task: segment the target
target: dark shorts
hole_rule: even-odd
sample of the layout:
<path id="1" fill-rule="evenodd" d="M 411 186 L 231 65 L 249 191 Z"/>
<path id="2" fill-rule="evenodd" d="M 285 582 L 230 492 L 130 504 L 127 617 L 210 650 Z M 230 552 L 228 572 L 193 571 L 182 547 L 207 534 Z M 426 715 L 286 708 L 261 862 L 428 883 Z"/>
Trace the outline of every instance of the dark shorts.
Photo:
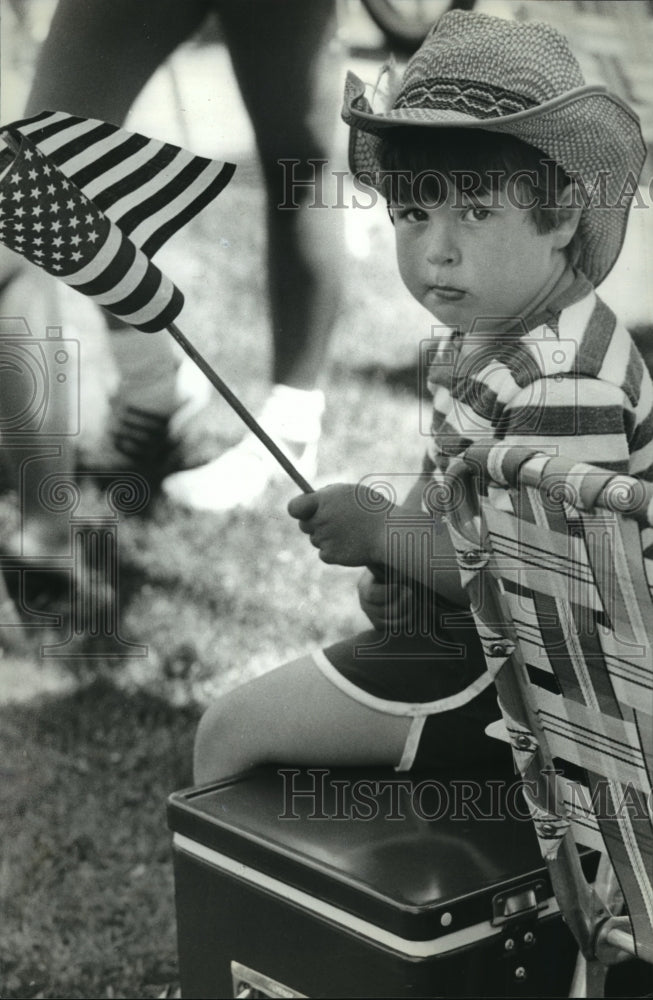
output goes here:
<path id="1" fill-rule="evenodd" d="M 398 771 L 413 768 L 464 768 L 481 764 L 505 766 L 510 760 L 509 748 L 485 734 L 485 727 L 500 718 L 495 689 L 487 670 L 481 645 L 471 616 L 453 607 L 441 607 L 437 623 L 424 630 L 414 630 L 412 634 L 385 634 L 372 629 L 333 644 L 314 656 L 323 674 L 343 692 L 371 708 L 388 714 L 409 717 L 411 724 L 403 754 L 397 765 Z"/>

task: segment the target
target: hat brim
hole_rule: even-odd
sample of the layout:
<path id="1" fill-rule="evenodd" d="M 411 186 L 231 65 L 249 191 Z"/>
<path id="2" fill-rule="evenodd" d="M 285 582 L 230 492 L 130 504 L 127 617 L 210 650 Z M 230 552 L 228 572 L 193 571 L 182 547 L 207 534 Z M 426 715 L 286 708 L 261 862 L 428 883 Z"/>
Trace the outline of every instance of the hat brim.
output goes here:
<path id="1" fill-rule="evenodd" d="M 580 267 L 595 286 L 602 282 L 616 262 L 623 244 L 632 197 L 632 180 L 638 180 L 647 155 L 638 118 L 625 102 L 601 85 L 583 85 L 531 108 L 491 118 L 482 118 L 453 110 L 434 108 L 401 108 L 375 113 L 367 100 L 364 83 L 351 72 L 347 77 L 342 117 L 350 127 L 349 161 L 351 170 L 372 186 L 380 168 L 378 157 L 381 138 L 389 129 L 405 127 L 482 129 L 510 134 L 540 150 L 560 165 L 570 176 L 583 182 L 587 191 L 592 191 L 599 177 L 603 177 L 603 203 L 584 207 L 579 225 Z M 623 197 L 625 183 L 630 183 L 630 197 Z"/>
<path id="2" fill-rule="evenodd" d="M 611 94 L 604 85 L 584 85 L 529 108 L 496 117 L 482 118 L 444 109 L 405 108 L 391 109 L 383 114 L 373 112 L 366 98 L 364 83 L 352 73 L 348 73 L 343 110 L 343 117 L 347 123 L 365 131 L 378 134 L 386 128 L 404 125 L 423 125 L 429 127 L 462 127 L 496 129 L 534 118 L 540 118 L 554 111 L 588 97 L 601 95 L 620 106 L 629 117 L 636 118 L 628 105 L 615 95 Z"/>

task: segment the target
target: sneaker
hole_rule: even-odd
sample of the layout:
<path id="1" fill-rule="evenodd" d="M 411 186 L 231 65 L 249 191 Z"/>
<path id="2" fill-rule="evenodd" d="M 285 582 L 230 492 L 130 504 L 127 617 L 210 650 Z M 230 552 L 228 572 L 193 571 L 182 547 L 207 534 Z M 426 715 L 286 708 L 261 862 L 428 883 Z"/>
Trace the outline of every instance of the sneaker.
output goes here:
<path id="1" fill-rule="evenodd" d="M 162 483 L 162 491 L 172 501 L 190 509 L 215 512 L 222 512 L 237 508 L 253 507 L 272 483 L 290 479 L 287 473 L 253 434 L 248 433 L 242 441 L 215 459 L 197 468 L 170 475 Z M 310 482 L 316 474 L 318 445 L 324 401 L 323 393 L 319 390 L 309 391 L 297 390 L 284 386 L 275 386 L 261 413 L 260 423 L 290 459 L 301 474 Z"/>
<path id="2" fill-rule="evenodd" d="M 211 396 L 211 385 L 190 359 L 186 359 L 180 364 L 176 380 L 175 395 L 181 401 L 171 414 L 163 414 L 116 398 L 107 432 L 95 449 L 80 456 L 78 465 L 80 470 L 102 476 L 136 472 L 143 476 L 151 486 L 158 487 L 164 477 L 174 471 L 201 464 L 208 459 L 206 435 L 200 435 L 198 416 L 207 409 Z"/>
<path id="3" fill-rule="evenodd" d="M 173 502 L 190 509 L 217 512 L 222 512 L 237 508 L 247 508 L 255 505 L 271 484 L 286 479 L 292 482 L 288 474 L 254 435 L 248 434 L 239 444 L 229 449 L 216 459 L 196 468 L 176 473 L 165 478 L 162 484 L 163 493 Z M 310 482 L 315 475 L 317 464 L 317 441 L 298 446 L 279 438 L 275 441 L 291 460 L 299 472 Z"/>

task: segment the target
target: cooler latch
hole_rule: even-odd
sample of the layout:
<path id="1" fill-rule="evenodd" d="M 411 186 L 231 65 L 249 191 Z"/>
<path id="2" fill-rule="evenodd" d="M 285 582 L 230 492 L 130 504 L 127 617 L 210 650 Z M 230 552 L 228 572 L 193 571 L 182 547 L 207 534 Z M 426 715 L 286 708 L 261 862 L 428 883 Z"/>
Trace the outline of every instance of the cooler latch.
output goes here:
<path id="1" fill-rule="evenodd" d="M 501 928 L 499 939 L 503 957 L 507 963 L 505 995 L 509 997 L 523 996 L 525 992 L 531 996 L 531 989 L 527 983 L 529 976 L 529 953 L 536 943 L 538 913 L 549 906 L 545 882 L 541 879 L 515 888 L 510 891 L 496 894 L 492 900 L 492 925 Z"/>
<path id="2" fill-rule="evenodd" d="M 491 922 L 493 926 L 501 926 L 510 921 L 521 920 L 529 915 L 536 915 L 541 909 L 546 909 L 549 905 L 546 892 L 546 885 L 542 879 L 516 888 L 510 891 L 496 894 L 492 900 L 492 918 Z"/>

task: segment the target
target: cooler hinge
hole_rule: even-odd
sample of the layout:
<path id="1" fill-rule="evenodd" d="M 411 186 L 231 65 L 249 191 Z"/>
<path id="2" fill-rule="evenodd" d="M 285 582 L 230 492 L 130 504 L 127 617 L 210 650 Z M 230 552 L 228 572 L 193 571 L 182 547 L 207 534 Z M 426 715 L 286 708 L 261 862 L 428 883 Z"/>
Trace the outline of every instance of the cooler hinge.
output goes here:
<path id="1" fill-rule="evenodd" d="M 231 967 L 233 990 L 233 997 L 242 1000 L 262 1000 L 262 998 L 305 998 L 305 994 L 300 993 L 262 973 L 245 966 L 239 962 L 231 961 Z"/>

